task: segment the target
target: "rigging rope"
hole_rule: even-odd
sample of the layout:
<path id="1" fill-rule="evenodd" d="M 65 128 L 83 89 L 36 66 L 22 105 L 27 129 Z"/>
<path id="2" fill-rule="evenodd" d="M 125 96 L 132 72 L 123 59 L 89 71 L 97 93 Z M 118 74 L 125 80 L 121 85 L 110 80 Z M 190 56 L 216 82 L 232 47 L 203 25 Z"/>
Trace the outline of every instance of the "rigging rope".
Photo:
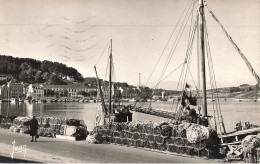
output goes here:
<path id="1" fill-rule="evenodd" d="M 194 0 L 193 5 L 193 7 L 186 21 L 185 23 L 185 21 L 186 17 L 188 13 L 189 12 L 187 12 L 183 21 L 179 32 L 173 45 L 170 52 L 168 57 L 166 61 L 166 63 L 164 67 L 160 77 L 158 81 L 160 81 L 163 77 L 171 60 L 172 57 L 177 47 L 180 40 L 185 29 L 189 19 L 191 16 L 192 15 L 195 4 L 196 1 Z"/>
<path id="2" fill-rule="evenodd" d="M 213 64 L 212 59 L 210 47 L 209 43 L 208 32 L 207 30 L 206 19 L 204 23 L 206 28 L 205 27 L 205 32 L 206 44 L 207 42 L 206 47 L 208 60 L 210 77 L 212 88 L 216 91 L 217 97 L 217 101 L 216 106 L 219 124 L 223 125 L 222 126 L 221 128 L 221 126 L 219 127 L 221 134 L 222 132 L 222 127 L 223 129 L 224 135 L 226 132 L 225 127 L 222 114 L 221 111 L 221 109 L 219 101 L 217 86 L 215 76 Z M 213 103 L 213 107 L 214 115 L 215 115 L 214 105 L 214 101 Z M 216 125 L 216 119 L 215 121 L 215 127 Z M 214 94 L 213 91 L 212 89 L 212 94 Z"/>
<path id="3" fill-rule="evenodd" d="M 109 41 L 103 50 L 99 58 L 98 59 L 97 63 L 94 65 L 96 66 L 100 60 L 104 53 L 110 42 Z"/>
<path id="4" fill-rule="evenodd" d="M 188 5 L 190 1 L 191 1 L 193 0 L 189 0 L 186 5 L 182 13 L 181 12 L 181 16 L 178 21 L 171 35 L 170 36 L 170 37 L 167 42 L 158 60 L 157 61 L 157 62 L 152 71 L 146 83 L 145 82 L 145 87 L 147 85 L 149 81 L 157 66 L 162 57 L 162 56 L 164 53 L 172 37 L 175 32 L 176 28 L 177 28 L 180 21 L 184 13 L 185 12 Z"/>
<path id="5" fill-rule="evenodd" d="M 178 83 L 177 90 L 179 89 L 179 85 L 181 82 L 181 90 L 183 91 L 185 89 L 187 80 L 187 76 L 189 68 L 192 52 L 193 42 L 194 42 L 194 38 L 196 31 L 197 25 L 196 27 L 198 19 L 196 19 L 194 23 L 192 33 L 190 30 L 190 35 L 188 44 L 186 54 L 185 60 L 186 66 L 186 68 L 184 64 L 182 71 L 181 76 Z M 177 108 L 178 108 L 180 102 L 178 102 L 176 108 L 175 112 L 177 112 Z"/>

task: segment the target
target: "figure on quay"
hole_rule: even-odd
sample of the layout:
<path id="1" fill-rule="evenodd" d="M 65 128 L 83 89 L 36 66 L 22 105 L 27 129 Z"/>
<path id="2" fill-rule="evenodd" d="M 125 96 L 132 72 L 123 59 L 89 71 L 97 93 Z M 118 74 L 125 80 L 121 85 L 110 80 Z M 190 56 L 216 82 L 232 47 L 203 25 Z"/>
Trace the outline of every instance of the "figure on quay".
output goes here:
<path id="1" fill-rule="evenodd" d="M 35 117 L 34 115 L 33 117 L 30 121 L 30 136 L 32 136 L 32 138 L 31 142 L 35 142 L 33 141 L 37 142 L 36 135 L 37 137 L 38 127 L 38 121 Z"/>

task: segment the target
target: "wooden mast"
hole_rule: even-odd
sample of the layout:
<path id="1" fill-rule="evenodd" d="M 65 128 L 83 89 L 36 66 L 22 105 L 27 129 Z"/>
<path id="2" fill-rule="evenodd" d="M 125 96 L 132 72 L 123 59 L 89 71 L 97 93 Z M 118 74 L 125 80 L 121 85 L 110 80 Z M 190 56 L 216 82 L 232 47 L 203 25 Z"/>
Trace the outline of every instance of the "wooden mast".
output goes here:
<path id="1" fill-rule="evenodd" d="M 202 90 L 202 106 L 203 116 L 206 117 L 207 117 L 207 104 L 206 87 L 206 78 L 205 61 L 205 52 L 204 35 L 204 4 L 203 0 L 199 0 L 199 32 L 199 36 L 200 40 L 199 45 L 200 48 L 199 48 L 201 63 L 201 72 Z"/>
<path id="2" fill-rule="evenodd" d="M 94 66 L 95 71 L 97 79 L 97 82 L 99 90 L 101 100 L 102 104 L 103 110 L 105 113 L 105 115 L 109 114 L 107 112 L 107 108 L 106 108 L 103 94 L 100 83 L 100 80 L 99 80 L 96 68 L 96 66 Z"/>
<path id="3" fill-rule="evenodd" d="M 111 38 L 110 51 L 110 57 L 109 55 L 110 63 L 109 78 L 109 114 L 113 113 L 112 112 L 111 103 L 112 105 L 112 40 Z"/>

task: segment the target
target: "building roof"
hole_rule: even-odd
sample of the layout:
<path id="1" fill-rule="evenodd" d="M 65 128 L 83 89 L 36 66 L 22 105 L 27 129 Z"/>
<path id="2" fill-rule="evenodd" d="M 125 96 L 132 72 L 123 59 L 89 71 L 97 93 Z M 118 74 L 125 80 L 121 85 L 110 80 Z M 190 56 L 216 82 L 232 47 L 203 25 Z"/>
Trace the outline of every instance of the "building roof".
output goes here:
<path id="1" fill-rule="evenodd" d="M 97 89 L 97 87 L 93 86 L 88 86 L 76 84 L 73 84 L 69 85 L 43 85 L 43 88 L 46 89 L 51 89 L 55 88 L 62 89 Z"/>

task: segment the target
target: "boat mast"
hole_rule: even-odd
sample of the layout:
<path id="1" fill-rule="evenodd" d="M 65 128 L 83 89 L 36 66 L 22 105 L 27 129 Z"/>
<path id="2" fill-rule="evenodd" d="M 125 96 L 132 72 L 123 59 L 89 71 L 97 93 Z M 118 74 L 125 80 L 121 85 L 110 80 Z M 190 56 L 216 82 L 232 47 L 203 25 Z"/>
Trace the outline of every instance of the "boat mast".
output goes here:
<path id="1" fill-rule="evenodd" d="M 207 117 L 207 104 L 206 87 L 206 78 L 205 61 L 205 53 L 204 36 L 204 4 L 203 0 L 199 0 L 199 32 L 199 36 L 200 40 L 199 45 L 200 48 L 199 48 L 201 63 L 201 72 L 202 90 L 202 106 L 203 116 L 206 117 Z"/>
<path id="2" fill-rule="evenodd" d="M 110 50 L 110 54 L 109 58 L 110 60 L 110 64 L 109 79 L 109 114 L 112 113 L 111 105 L 112 97 L 112 81 L 111 83 L 112 79 L 112 40 L 111 38 Z"/>
<path id="3" fill-rule="evenodd" d="M 99 90 L 101 100 L 103 109 L 105 111 L 105 115 L 107 115 L 107 109 L 105 105 L 104 98 L 100 83 L 100 80 L 99 80 L 96 68 L 96 66 L 94 66 L 95 71 L 97 79 L 97 82 Z"/>

